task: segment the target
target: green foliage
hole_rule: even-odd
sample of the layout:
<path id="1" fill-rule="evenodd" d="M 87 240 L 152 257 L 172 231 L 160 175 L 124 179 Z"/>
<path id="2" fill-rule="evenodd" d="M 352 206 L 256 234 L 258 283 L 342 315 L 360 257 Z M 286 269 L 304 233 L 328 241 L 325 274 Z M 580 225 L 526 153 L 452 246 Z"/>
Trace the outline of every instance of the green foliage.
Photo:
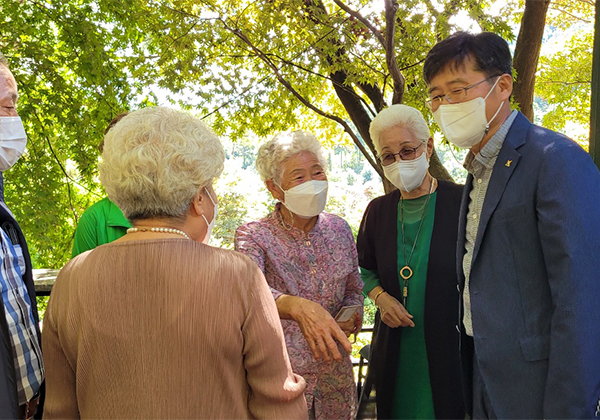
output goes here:
<path id="1" fill-rule="evenodd" d="M 384 35 L 388 23 L 381 3 L 364 0 L 348 0 L 345 4 L 362 18 L 341 9 L 333 0 L 273 0 L 257 2 L 245 0 L 52 0 L 45 2 L 0 0 L 0 50 L 9 58 L 21 94 L 19 109 L 29 136 L 28 150 L 16 167 L 5 173 L 6 199 L 26 233 L 36 267 L 61 267 L 69 258 L 73 232 L 81 212 L 104 194 L 97 180 L 98 144 L 110 118 L 125 110 L 157 104 L 177 106 L 208 118 L 215 131 L 240 143 L 227 152 L 240 168 L 247 170 L 254 164 L 250 156 L 255 139 L 243 141 L 251 133 L 261 138 L 282 130 L 305 129 L 317 133 L 327 146 L 350 143 L 350 138 L 339 123 L 315 113 L 319 111 L 348 124 L 348 130 L 360 139 L 359 128 L 366 126 L 377 110 L 372 93 L 376 92 L 389 105 L 394 87 L 386 59 L 386 51 L 375 35 Z M 473 30 L 492 30 L 512 41 L 525 1 L 509 0 L 500 11 L 492 0 L 411 0 L 398 2 L 392 54 L 405 81 L 403 102 L 418 107 L 431 119 L 422 102 L 427 93 L 421 75 L 422 63 L 428 50 L 439 40 L 464 26 L 460 21 L 467 17 L 474 23 Z M 575 76 L 589 74 L 591 39 L 587 33 L 574 36 L 567 52 L 554 52 L 541 60 L 538 90 L 550 113 L 544 123 L 558 129 L 585 122 L 589 84 L 576 84 Z M 215 230 L 215 240 L 229 247 L 234 225 L 253 216 L 246 194 L 222 194 L 222 216 L 230 220 Z M 566 0 L 564 11 L 554 10 L 552 24 L 562 32 L 590 17 L 591 2 Z M 355 160 L 346 161 L 367 195 L 377 180 L 361 155 Z M 352 198 L 357 194 L 344 192 L 332 205 L 346 214 L 363 213 L 361 208 L 351 213 L 345 202 L 363 205 Z M 352 115 L 338 95 L 344 91 L 359 99 L 358 114 Z M 261 211 L 273 205 L 265 198 Z"/>
<path id="2" fill-rule="evenodd" d="M 589 139 L 589 132 L 593 31 L 595 8 L 594 2 L 586 0 L 562 0 L 550 4 L 547 16 L 543 42 L 536 76 L 534 104 L 535 122 L 546 127 L 566 134 L 578 142 L 587 150 Z M 525 4 L 525 0 L 509 0 L 499 14 L 505 15 L 518 28 Z"/>
<path id="3" fill-rule="evenodd" d="M 569 125 L 580 126 L 579 130 L 571 133 L 572 137 L 583 145 L 587 147 L 589 133 L 591 82 L 593 35 L 593 31 L 579 30 L 567 42 L 564 50 L 550 55 L 541 57 L 539 67 L 539 75 L 536 81 L 536 94 L 548 105 L 541 121 L 542 125 L 553 130 L 563 132 L 568 131 Z"/>
<path id="4" fill-rule="evenodd" d="M 39 319 L 42 321 L 44 318 L 46 310 L 48 305 L 49 297 L 47 296 L 40 296 L 36 297 L 37 306 Z"/>
<path id="5" fill-rule="evenodd" d="M 16 166 L 5 174 L 6 200 L 26 234 L 32 252 L 34 267 L 58 268 L 69 258 L 73 229 L 78 217 L 100 192 L 95 176 L 98 153 L 97 146 L 106 125 L 114 115 L 131 106 L 136 84 L 128 76 L 127 66 L 121 55 L 122 51 L 132 45 L 128 39 L 115 33 L 114 21 L 91 2 L 58 1 L 47 3 L 0 0 L 0 49 L 8 57 L 20 91 L 19 112 L 25 123 L 29 138 L 27 151 Z"/>

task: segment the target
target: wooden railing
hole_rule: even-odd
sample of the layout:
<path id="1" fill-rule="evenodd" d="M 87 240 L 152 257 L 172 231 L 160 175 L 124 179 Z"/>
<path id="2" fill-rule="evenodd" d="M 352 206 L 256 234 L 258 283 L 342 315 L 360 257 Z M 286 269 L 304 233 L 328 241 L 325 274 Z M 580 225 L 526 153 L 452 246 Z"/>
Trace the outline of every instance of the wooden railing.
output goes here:
<path id="1" fill-rule="evenodd" d="M 49 296 L 55 281 L 57 275 L 60 270 L 56 269 L 33 269 L 33 275 L 36 293 L 37 296 Z"/>

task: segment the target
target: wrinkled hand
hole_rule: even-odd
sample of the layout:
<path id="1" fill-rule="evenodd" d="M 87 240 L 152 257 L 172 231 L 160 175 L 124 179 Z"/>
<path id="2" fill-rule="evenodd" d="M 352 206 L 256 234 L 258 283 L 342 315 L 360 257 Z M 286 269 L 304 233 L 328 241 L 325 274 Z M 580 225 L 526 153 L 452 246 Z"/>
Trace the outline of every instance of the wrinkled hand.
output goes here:
<path id="1" fill-rule="evenodd" d="M 386 292 L 383 292 L 377 299 L 382 321 L 391 328 L 404 327 L 411 326 L 409 327 L 414 327 L 414 323 L 412 320 L 413 316 L 408 313 L 408 312 L 400 302 L 392 296 Z"/>
<path id="2" fill-rule="evenodd" d="M 342 357 L 338 348 L 337 342 L 341 343 L 349 354 L 351 351 L 351 344 L 340 327 L 328 311 L 319 304 L 306 299 L 299 299 L 295 302 L 295 306 L 292 317 L 299 325 L 302 332 L 308 343 L 312 353 L 316 360 L 324 360 L 330 363 L 332 358 L 337 361 L 341 361 Z"/>
<path id="3" fill-rule="evenodd" d="M 348 337 L 353 334 L 358 334 L 361 328 L 362 321 L 360 316 L 356 312 L 353 317 L 349 320 L 343 323 L 339 322 L 338 323 L 339 326 L 346 335 Z"/>

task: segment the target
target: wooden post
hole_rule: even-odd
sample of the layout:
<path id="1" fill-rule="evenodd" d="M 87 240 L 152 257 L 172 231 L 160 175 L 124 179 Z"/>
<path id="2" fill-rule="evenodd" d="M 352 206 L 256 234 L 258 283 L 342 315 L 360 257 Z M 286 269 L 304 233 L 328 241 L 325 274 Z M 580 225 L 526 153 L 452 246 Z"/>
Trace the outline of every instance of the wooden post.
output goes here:
<path id="1" fill-rule="evenodd" d="M 595 26 L 594 35 L 593 58 L 592 69 L 591 92 L 590 123 L 590 128 L 589 151 L 596 165 L 600 168 L 600 7 L 597 0 L 595 8 Z"/>

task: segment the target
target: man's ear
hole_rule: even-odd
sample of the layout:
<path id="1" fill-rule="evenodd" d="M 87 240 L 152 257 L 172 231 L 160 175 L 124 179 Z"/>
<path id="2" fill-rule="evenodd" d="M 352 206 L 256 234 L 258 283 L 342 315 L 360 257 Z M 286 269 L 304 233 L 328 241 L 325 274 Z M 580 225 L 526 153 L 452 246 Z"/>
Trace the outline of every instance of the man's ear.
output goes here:
<path id="1" fill-rule="evenodd" d="M 504 74 L 500 76 L 500 80 L 498 82 L 498 86 L 500 89 L 500 96 L 503 101 L 508 99 L 512 93 L 513 89 L 513 79 L 511 75 L 504 73 L 506 74 Z"/>
<path id="2" fill-rule="evenodd" d="M 280 187 L 276 185 L 274 181 L 270 179 L 265 181 L 265 184 L 267 188 L 273 197 L 274 198 L 282 202 L 283 202 L 284 197 L 284 193 Z"/>

